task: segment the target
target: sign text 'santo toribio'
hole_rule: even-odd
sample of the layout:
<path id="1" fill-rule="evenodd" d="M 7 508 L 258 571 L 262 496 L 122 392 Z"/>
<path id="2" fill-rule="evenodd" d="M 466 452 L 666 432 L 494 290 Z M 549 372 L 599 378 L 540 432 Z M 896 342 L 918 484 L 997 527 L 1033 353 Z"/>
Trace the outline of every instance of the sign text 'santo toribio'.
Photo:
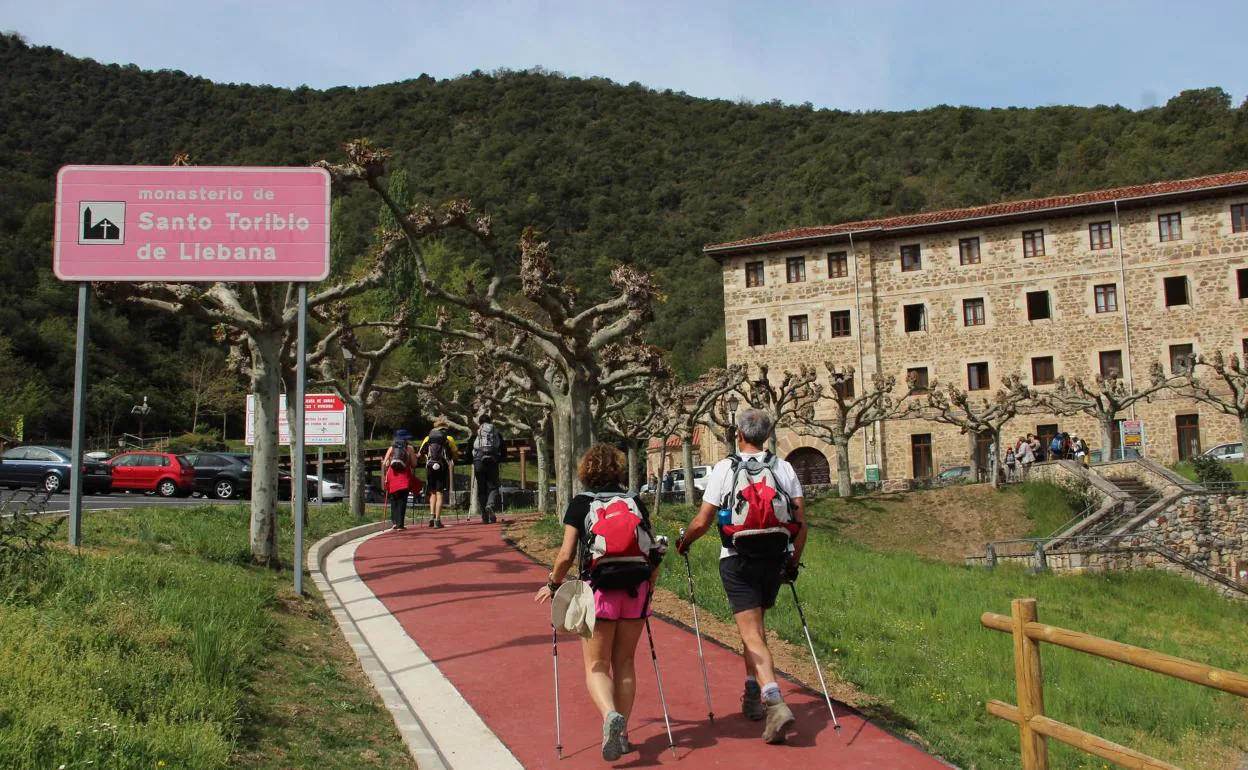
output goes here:
<path id="1" fill-rule="evenodd" d="M 65 166 L 58 175 L 54 257 L 54 272 L 64 281 L 319 281 L 329 273 L 330 180 L 327 172 L 319 168 L 150 167 L 133 166 Z"/>

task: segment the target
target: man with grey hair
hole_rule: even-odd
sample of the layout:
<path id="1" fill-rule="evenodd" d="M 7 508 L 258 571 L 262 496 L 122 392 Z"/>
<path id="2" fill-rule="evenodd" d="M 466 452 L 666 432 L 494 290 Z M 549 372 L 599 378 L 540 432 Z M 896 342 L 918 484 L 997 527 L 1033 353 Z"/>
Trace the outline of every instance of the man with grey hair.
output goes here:
<path id="1" fill-rule="evenodd" d="M 692 544 L 718 522 L 721 539 L 719 566 L 721 578 L 744 645 L 745 681 L 741 712 L 752 721 L 767 720 L 762 737 L 766 743 L 783 743 L 796 718 L 782 699 L 765 633 L 764 613 L 774 605 L 782 582 L 795 580 L 807 535 L 802 487 L 792 466 L 764 449 L 773 428 L 771 417 L 761 410 L 747 409 L 737 417 L 737 452 L 716 464 L 708 476 L 701 507 L 676 547 L 686 557 Z M 729 535 L 749 498 L 758 499 L 758 486 L 766 487 L 761 498 L 782 517 L 769 532 L 783 529 L 786 533 L 777 551 L 744 553 L 744 542 Z"/>

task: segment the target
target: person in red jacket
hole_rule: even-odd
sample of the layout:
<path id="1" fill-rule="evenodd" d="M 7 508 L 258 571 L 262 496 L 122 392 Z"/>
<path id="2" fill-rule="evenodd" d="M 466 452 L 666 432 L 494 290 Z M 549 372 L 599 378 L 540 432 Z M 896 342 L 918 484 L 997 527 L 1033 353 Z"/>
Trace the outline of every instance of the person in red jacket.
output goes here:
<path id="1" fill-rule="evenodd" d="M 416 454 L 410 443 L 412 437 L 409 431 L 402 429 L 396 432 L 395 442 L 387 451 L 383 459 L 382 489 L 389 499 L 392 526 L 386 531 L 404 530 L 408 493 L 416 488 L 414 472 Z"/>

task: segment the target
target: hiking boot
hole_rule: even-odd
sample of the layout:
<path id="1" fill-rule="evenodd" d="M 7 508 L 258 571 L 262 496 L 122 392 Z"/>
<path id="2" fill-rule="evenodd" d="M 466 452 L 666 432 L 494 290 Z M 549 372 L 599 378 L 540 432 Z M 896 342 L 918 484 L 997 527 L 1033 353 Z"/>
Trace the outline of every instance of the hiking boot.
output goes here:
<path id="1" fill-rule="evenodd" d="M 621 734 L 618 741 L 621 754 L 628 754 L 637 751 L 637 748 L 633 745 L 625 734 Z"/>
<path id="2" fill-rule="evenodd" d="M 436 528 L 440 529 L 445 527 L 441 519 L 437 519 L 434 523 L 435 528 Z"/>
<path id="3" fill-rule="evenodd" d="M 626 721 L 621 713 L 613 711 L 606 716 L 603 727 L 602 758 L 607 761 L 615 761 L 620 758 L 622 751 L 620 743 L 621 736 L 626 725 Z"/>
<path id="4" fill-rule="evenodd" d="M 431 518 L 429 521 L 428 526 L 430 528 L 434 528 L 436 525 L 436 520 Z"/>
<path id="5" fill-rule="evenodd" d="M 747 681 L 745 685 L 745 689 L 741 699 L 742 705 L 742 712 L 750 721 L 760 721 L 764 719 L 766 715 L 766 710 L 761 699 L 761 687 L 755 682 Z"/>
<path id="6" fill-rule="evenodd" d="M 491 511 L 488 515 L 488 523 L 497 523 L 496 515 Z"/>
<path id="7" fill-rule="evenodd" d="M 789 707 L 782 701 L 766 703 L 766 725 L 762 736 L 764 741 L 769 744 L 780 744 L 785 742 L 785 732 L 795 723 L 795 718 Z"/>

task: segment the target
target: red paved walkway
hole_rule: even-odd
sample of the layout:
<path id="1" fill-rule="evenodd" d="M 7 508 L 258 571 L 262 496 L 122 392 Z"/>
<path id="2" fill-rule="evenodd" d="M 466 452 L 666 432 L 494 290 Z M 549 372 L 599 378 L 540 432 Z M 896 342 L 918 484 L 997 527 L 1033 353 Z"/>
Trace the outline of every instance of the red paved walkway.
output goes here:
<path id="1" fill-rule="evenodd" d="M 555 760 L 554 703 L 548 606 L 535 605 L 532 600 L 547 571 L 502 541 L 498 527 L 475 524 L 453 524 L 442 530 L 415 528 L 376 537 L 361 545 L 356 555 L 356 571 L 412 637 L 526 768 L 601 768 L 601 720 L 584 687 L 582 655 L 578 638 L 562 635 L 559 647 L 564 760 Z M 717 721 L 708 723 L 694 634 L 655 618 L 652 623 L 677 749 L 676 759 L 669 750 L 646 640 L 642 637 L 637 658 L 639 689 L 629 735 L 641 752 L 627 755 L 615 765 L 627 767 L 670 765 L 688 769 L 768 767 L 911 770 L 949 767 L 839 706 L 842 735 L 833 731 L 822 696 L 782 682 L 786 699 L 798 718 L 797 729 L 785 746 L 766 746 L 761 740 L 762 723 L 747 722 L 738 709 L 743 669 L 739 656 L 715 644 L 705 646 Z"/>

